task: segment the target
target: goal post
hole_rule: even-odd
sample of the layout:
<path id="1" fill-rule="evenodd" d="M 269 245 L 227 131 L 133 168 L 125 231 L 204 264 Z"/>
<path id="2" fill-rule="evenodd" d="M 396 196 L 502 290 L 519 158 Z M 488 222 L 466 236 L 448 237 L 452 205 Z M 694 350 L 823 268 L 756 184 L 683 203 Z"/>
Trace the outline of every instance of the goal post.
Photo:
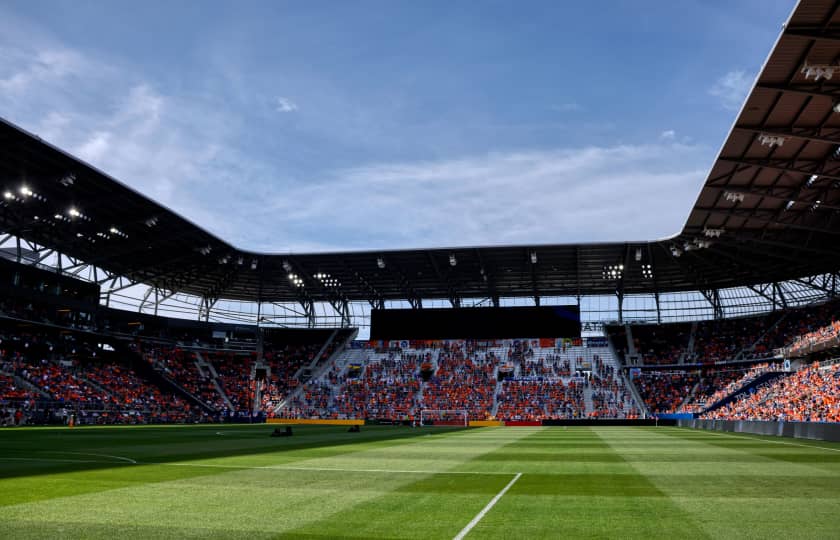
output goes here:
<path id="1" fill-rule="evenodd" d="M 421 409 L 420 414 L 420 426 L 460 426 L 469 427 L 469 418 L 468 411 L 464 409 L 447 410 L 427 409 Z"/>

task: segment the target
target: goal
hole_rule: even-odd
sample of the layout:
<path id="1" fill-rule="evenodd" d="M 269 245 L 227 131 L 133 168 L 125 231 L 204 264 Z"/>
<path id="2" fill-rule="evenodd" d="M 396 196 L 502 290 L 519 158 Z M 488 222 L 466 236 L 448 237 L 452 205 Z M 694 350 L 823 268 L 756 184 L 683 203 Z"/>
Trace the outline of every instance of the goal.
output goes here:
<path id="1" fill-rule="evenodd" d="M 422 409 L 420 412 L 420 426 L 463 426 L 467 427 L 469 424 L 468 411 L 463 409 L 457 410 L 446 410 Z"/>

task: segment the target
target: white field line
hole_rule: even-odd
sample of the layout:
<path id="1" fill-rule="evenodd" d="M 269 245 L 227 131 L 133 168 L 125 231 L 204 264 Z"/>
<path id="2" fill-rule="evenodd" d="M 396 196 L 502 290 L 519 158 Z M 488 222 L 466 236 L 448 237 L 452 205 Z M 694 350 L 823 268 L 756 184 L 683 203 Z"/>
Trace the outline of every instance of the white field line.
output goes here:
<path id="1" fill-rule="evenodd" d="M 453 540 L 462 540 L 483 518 L 522 475 L 522 473 L 516 473 L 516 476 L 491 500 L 467 525 L 455 536 Z"/>
<path id="2" fill-rule="evenodd" d="M 118 460 L 133 464 L 137 464 L 137 461 L 133 459 L 127 457 L 112 455 L 96 453 L 73 452 L 67 451 L 41 451 L 41 453 L 51 454 L 72 455 L 88 456 L 101 457 L 109 458 Z"/>
<path id="3" fill-rule="evenodd" d="M 827 451 L 840 452 L 840 449 L 798 443 L 786 441 L 780 441 L 768 439 L 757 438 L 748 436 L 754 434 L 735 434 L 725 433 L 713 430 L 700 430 L 705 433 L 710 433 L 721 436 L 733 438 L 741 440 L 748 440 L 764 442 L 777 444 L 797 446 L 807 448 L 826 450 Z"/>
<path id="4" fill-rule="evenodd" d="M 405 470 L 383 469 L 362 469 L 340 468 L 306 467 L 280 466 L 256 466 L 190 463 L 176 462 L 140 462 L 132 460 L 125 463 L 144 465 L 182 467 L 215 468 L 238 470 L 264 470 L 287 471 L 336 472 L 398 474 L 449 475 L 470 475 L 509 476 L 514 473 L 506 472 L 455 471 Z M 69 463 L 85 463 L 118 464 L 112 461 L 71 459 L 20 457 L 10 457 L 0 456 L 0 461 L 23 461 Z M 129 460 L 131 458 L 123 458 Z"/>
<path id="5" fill-rule="evenodd" d="M 343 472 L 397 474 L 447 475 L 485 475 L 496 476 L 500 475 L 507 476 L 514 473 L 506 472 L 456 471 L 407 470 L 383 469 L 366 469 L 319 467 L 303 467 L 276 465 L 272 466 L 256 466 L 234 465 L 190 463 L 176 462 L 171 463 L 161 462 L 140 462 L 139 464 L 171 466 L 219 468 L 229 469 L 295 471 L 330 472 Z"/>

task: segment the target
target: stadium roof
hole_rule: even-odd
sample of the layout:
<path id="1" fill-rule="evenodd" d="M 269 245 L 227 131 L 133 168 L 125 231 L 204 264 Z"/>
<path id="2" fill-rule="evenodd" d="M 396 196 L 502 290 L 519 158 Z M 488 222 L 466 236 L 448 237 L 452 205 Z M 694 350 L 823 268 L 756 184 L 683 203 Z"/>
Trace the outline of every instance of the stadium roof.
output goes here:
<path id="1" fill-rule="evenodd" d="M 377 306 L 388 300 L 407 300 L 416 305 L 423 298 L 447 298 L 456 306 L 461 298 L 537 297 L 709 290 L 785 280 L 840 270 L 840 112 L 840 60 L 840 1 L 802 0 L 792 14 L 725 141 L 682 231 L 672 238 L 640 242 L 472 247 L 359 252 L 268 254 L 242 251 L 116 180 L 4 120 L 0 124 L 0 168 L 4 197 L 0 201 L 0 227 L 6 233 L 141 283 L 211 299 L 287 302 L 366 300 Z"/>

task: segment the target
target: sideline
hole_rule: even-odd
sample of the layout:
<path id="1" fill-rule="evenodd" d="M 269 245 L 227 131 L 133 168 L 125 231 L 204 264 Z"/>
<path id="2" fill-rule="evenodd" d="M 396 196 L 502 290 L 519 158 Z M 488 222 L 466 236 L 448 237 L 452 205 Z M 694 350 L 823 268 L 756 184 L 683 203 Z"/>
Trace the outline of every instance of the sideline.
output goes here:
<path id="1" fill-rule="evenodd" d="M 462 540 L 483 518 L 523 474 L 520 472 L 496 495 L 454 538 L 453 540 Z"/>
<path id="2" fill-rule="evenodd" d="M 747 433 L 738 433 L 722 432 L 715 430 L 708 430 L 697 428 L 684 428 L 678 427 L 674 429 L 691 429 L 698 432 L 715 434 L 720 436 L 733 438 L 741 440 L 748 440 L 795 446 L 807 448 L 818 449 L 835 452 L 840 452 L 840 448 L 834 448 L 811 445 L 787 441 L 783 441 L 760 438 L 757 437 L 765 437 L 762 435 Z M 774 437 L 771 435 L 767 435 L 767 437 Z"/>

